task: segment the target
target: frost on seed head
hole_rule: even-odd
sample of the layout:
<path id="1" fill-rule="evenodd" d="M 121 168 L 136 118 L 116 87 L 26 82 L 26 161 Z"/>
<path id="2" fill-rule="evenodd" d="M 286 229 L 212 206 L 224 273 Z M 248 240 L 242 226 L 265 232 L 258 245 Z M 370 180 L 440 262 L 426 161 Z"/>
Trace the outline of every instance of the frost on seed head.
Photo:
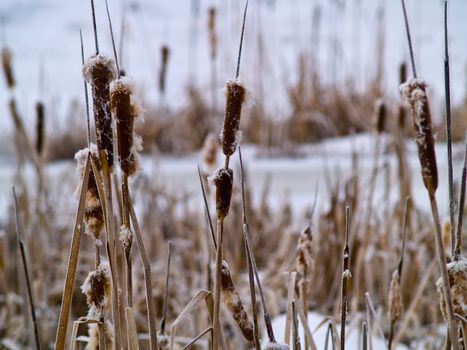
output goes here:
<path id="1" fill-rule="evenodd" d="M 101 233 L 104 226 L 104 216 L 100 200 L 96 180 L 92 168 L 90 169 L 88 180 L 88 187 L 85 196 L 85 210 L 84 212 L 85 232 L 95 239 L 99 239 Z M 74 155 L 77 162 L 77 172 L 81 180 L 84 175 L 86 162 L 89 152 L 98 171 L 100 170 L 96 144 L 90 144 L 89 148 L 85 148 L 79 151 Z M 79 185 L 75 191 L 75 196 L 78 197 L 81 190 L 81 185 Z"/>
<path id="2" fill-rule="evenodd" d="M 400 85 L 400 91 L 403 98 L 410 106 L 415 139 L 418 151 L 424 183 L 428 191 L 432 194 L 436 191 L 438 184 L 438 178 L 436 160 L 436 156 L 434 148 L 434 139 L 432 130 L 430 109 L 426 93 L 426 83 L 422 80 L 413 78 Z"/>
<path id="3" fill-rule="evenodd" d="M 346 269 L 342 274 L 341 278 L 344 279 L 350 279 L 352 276 L 351 272 L 349 271 L 351 270 Z"/>
<path id="4" fill-rule="evenodd" d="M 467 315 L 467 258 L 461 256 L 457 261 L 455 260 L 447 264 L 448 276 L 452 299 L 453 309 L 454 313 L 461 315 Z M 444 296 L 442 277 L 436 283 L 440 297 L 440 306 L 444 319 L 447 320 L 446 304 Z"/>
<path id="5" fill-rule="evenodd" d="M 110 304 L 111 283 L 110 280 L 110 272 L 108 263 L 101 263 L 97 269 L 89 273 L 81 288 L 82 292 L 86 295 L 87 303 L 89 307 L 88 318 L 92 319 L 99 320 L 103 317 L 103 313 L 109 308 Z"/>
<path id="6" fill-rule="evenodd" d="M 134 119 L 138 117 L 141 110 L 140 105 L 134 101 L 133 94 L 134 86 L 132 80 L 126 77 L 122 77 L 111 84 L 110 89 L 110 98 L 111 110 L 116 122 L 117 135 L 118 157 L 121 169 L 128 176 L 134 175 L 139 169 L 139 157 L 138 152 L 141 148 L 141 139 L 134 134 L 133 129 Z"/>
<path id="7" fill-rule="evenodd" d="M 82 69 L 84 78 L 87 82 L 91 84 L 96 82 L 109 82 L 115 78 L 117 74 L 115 64 L 113 59 L 99 54 L 100 55 L 94 55 L 88 58 L 85 62 Z"/>
<path id="8" fill-rule="evenodd" d="M 227 156 L 232 155 L 235 151 L 240 138 L 239 131 L 240 122 L 242 105 L 244 101 L 246 93 L 246 90 L 242 83 L 237 79 L 227 81 L 225 86 L 226 104 L 223 125 L 220 137 L 223 153 Z"/>
<path id="9" fill-rule="evenodd" d="M 127 226 L 123 225 L 122 225 L 120 229 L 120 237 L 119 237 L 125 251 L 127 251 L 127 249 L 131 247 L 132 242 L 133 238 L 133 234 L 129 228 Z"/>
<path id="10" fill-rule="evenodd" d="M 262 349 L 265 350 L 289 350 L 289 346 L 287 344 L 281 343 L 271 342 L 267 342 L 263 347 Z"/>

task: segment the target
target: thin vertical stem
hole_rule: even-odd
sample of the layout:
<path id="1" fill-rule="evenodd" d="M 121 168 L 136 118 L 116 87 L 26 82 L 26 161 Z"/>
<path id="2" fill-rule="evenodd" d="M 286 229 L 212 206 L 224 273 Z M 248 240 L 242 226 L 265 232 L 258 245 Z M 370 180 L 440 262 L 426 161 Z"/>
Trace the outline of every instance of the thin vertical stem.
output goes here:
<path id="1" fill-rule="evenodd" d="M 350 271 L 349 272 L 350 256 L 350 251 L 348 242 L 349 230 L 349 206 L 345 206 L 345 241 L 343 255 L 343 263 L 342 274 L 341 281 L 342 279 L 341 288 L 341 322 L 340 337 L 341 341 L 340 348 L 341 350 L 345 350 L 345 325 L 347 314 L 347 296 L 348 282 Z"/>

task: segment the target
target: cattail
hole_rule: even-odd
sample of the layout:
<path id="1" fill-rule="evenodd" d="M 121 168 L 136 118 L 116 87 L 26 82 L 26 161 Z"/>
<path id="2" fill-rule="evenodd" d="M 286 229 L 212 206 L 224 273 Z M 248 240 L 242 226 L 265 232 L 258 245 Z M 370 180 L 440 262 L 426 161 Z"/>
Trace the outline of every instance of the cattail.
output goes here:
<path id="1" fill-rule="evenodd" d="M 250 342 L 254 342 L 253 326 L 249 320 L 246 311 L 245 311 L 241 300 L 234 285 L 230 272 L 229 267 L 226 261 L 222 261 L 222 272 L 221 283 L 222 293 L 224 298 L 224 302 L 227 308 L 230 312 L 241 331 L 245 339 Z"/>
<path id="2" fill-rule="evenodd" d="M 380 134 L 384 131 L 386 118 L 386 107 L 384 102 L 382 99 L 378 99 L 375 106 L 376 113 L 375 124 L 375 128 L 377 133 Z"/>
<path id="3" fill-rule="evenodd" d="M 203 164 L 207 171 L 208 170 L 214 168 L 217 164 L 218 141 L 214 134 L 210 133 L 211 134 L 208 134 L 204 142 L 203 147 L 201 152 L 202 154 L 202 160 Z"/>
<path id="4" fill-rule="evenodd" d="M 214 7 L 210 7 L 208 11 L 208 26 L 209 38 L 210 50 L 211 58 L 213 59 L 216 57 L 217 53 L 217 44 L 216 23 L 216 10 Z"/>
<path id="5" fill-rule="evenodd" d="M 239 129 L 242 105 L 244 101 L 246 91 L 242 84 L 236 79 L 227 82 L 225 87 L 226 101 L 225 113 L 224 117 L 223 126 L 220 137 L 223 152 L 227 158 L 235 152 L 239 139 Z"/>
<path id="6" fill-rule="evenodd" d="M 391 322 L 395 322 L 400 319 L 403 309 L 403 305 L 401 289 L 400 282 L 400 276 L 397 269 L 393 272 L 392 279 L 390 285 L 388 300 L 389 305 L 388 316 Z"/>
<path id="7" fill-rule="evenodd" d="M 36 151 L 39 156 L 43 155 L 44 143 L 45 119 L 44 112 L 44 106 L 43 102 L 40 101 L 36 103 L 36 119 L 37 117 L 36 124 Z"/>
<path id="8" fill-rule="evenodd" d="M 12 64 L 12 55 L 10 49 L 7 47 L 3 47 L 2 50 L 1 54 L 2 58 L 2 66 L 4 73 L 6 82 L 9 89 L 13 89 L 15 85 L 15 81 L 13 73 Z"/>
<path id="9" fill-rule="evenodd" d="M 166 90 L 166 78 L 168 62 L 170 51 L 169 47 L 167 45 L 163 45 L 161 48 L 161 66 L 159 74 L 159 90 L 161 94 L 164 94 Z"/>
<path id="10" fill-rule="evenodd" d="M 94 115 L 96 127 L 96 139 L 99 152 L 103 151 L 106 155 L 106 159 L 109 167 L 112 168 L 113 164 L 113 143 L 112 122 L 110 110 L 110 82 L 116 77 L 116 68 L 113 60 L 101 55 L 89 57 L 83 67 L 83 74 L 86 81 L 91 84 L 92 90 Z"/>
<path id="11" fill-rule="evenodd" d="M 139 138 L 135 137 L 133 130 L 134 119 L 139 115 L 139 108 L 132 99 L 133 89 L 133 85 L 130 79 L 123 77 L 111 83 L 110 92 L 110 98 L 111 110 L 116 122 L 118 157 L 121 169 L 127 176 L 131 176 L 135 174 L 139 168 L 139 159 L 137 152 L 141 147 L 141 142 Z"/>
<path id="12" fill-rule="evenodd" d="M 85 197 L 85 207 L 84 218 L 86 233 L 95 239 L 99 239 L 101 233 L 104 226 L 104 216 L 101 203 L 99 196 L 96 180 L 92 168 L 89 173 L 88 186 Z M 99 163 L 96 145 L 90 143 L 90 147 L 79 151 L 74 155 L 77 162 L 77 172 L 80 177 L 84 177 L 85 165 L 88 153 L 91 152 L 91 156 L 99 172 Z M 80 188 L 77 189 L 76 193 L 79 193 Z"/>
<path id="13" fill-rule="evenodd" d="M 307 227 L 299 236 L 298 245 L 297 247 L 298 253 L 296 264 L 297 273 L 299 274 L 299 286 L 303 288 L 303 291 L 307 292 L 310 283 L 309 278 L 313 265 L 313 260 L 311 255 L 312 251 L 312 242 L 313 238 L 311 230 L 311 227 Z"/>
<path id="14" fill-rule="evenodd" d="M 434 194 L 438 185 L 438 178 L 436 158 L 434 146 L 434 139 L 432 130 L 431 117 L 426 91 L 426 84 L 421 80 L 414 78 L 401 85 L 400 90 L 403 98 L 410 106 L 412 118 L 412 122 L 415 134 L 415 140 L 417 145 L 421 166 L 421 170 L 424 183 L 430 195 Z"/>
<path id="15" fill-rule="evenodd" d="M 404 62 L 400 64 L 399 69 L 399 83 L 402 84 L 407 81 L 407 67 L 405 62 Z"/>
<path id="16" fill-rule="evenodd" d="M 459 257 L 459 259 L 451 262 L 447 265 L 449 279 L 450 289 L 452 297 L 453 312 L 463 316 L 467 315 L 467 258 L 463 257 Z M 440 296 L 440 306 L 444 319 L 447 320 L 447 309 L 443 291 L 443 282 L 441 278 L 436 282 Z"/>
<path id="17" fill-rule="evenodd" d="M 216 208 L 217 216 L 219 220 L 223 220 L 227 216 L 229 211 L 232 193 L 233 181 L 233 173 L 232 169 L 228 168 L 219 168 L 215 173 L 210 179 L 216 188 Z"/>
<path id="18" fill-rule="evenodd" d="M 104 312 L 110 307 L 110 300 L 111 286 L 109 269 L 107 264 L 101 263 L 97 269 L 89 273 L 81 288 L 82 292 L 86 295 L 87 303 L 89 307 L 88 318 L 89 318 L 101 321 Z"/>
<path id="19" fill-rule="evenodd" d="M 125 225 L 122 225 L 120 229 L 120 240 L 122 243 L 124 250 L 125 254 L 129 254 L 131 249 L 133 238 L 133 234 L 129 228 Z"/>

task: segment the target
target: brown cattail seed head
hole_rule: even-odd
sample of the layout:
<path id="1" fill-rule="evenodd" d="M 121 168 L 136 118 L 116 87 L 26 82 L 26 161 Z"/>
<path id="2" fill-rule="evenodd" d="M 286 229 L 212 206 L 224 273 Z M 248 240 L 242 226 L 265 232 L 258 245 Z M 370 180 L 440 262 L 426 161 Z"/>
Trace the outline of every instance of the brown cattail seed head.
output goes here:
<path id="1" fill-rule="evenodd" d="M 400 277 L 397 269 L 393 272 L 392 279 L 390 285 L 388 300 L 389 305 L 388 316 L 392 322 L 396 322 L 402 316 L 403 306 L 402 296 L 400 282 Z"/>
<path id="2" fill-rule="evenodd" d="M 313 266 L 312 251 L 312 241 L 313 237 L 312 235 L 311 228 L 307 227 L 299 236 L 298 244 L 297 248 L 298 254 L 296 262 L 296 268 L 299 275 L 299 285 L 303 285 L 308 292 L 309 286 L 309 277 L 311 274 Z"/>
<path id="3" fill-rule="evenodd" d="M 399 83 L 402 84 L 407 81 L 407 66 L 405 62 L 404 62 L 400 64 L 399 69 Z"/>
<path id="4" fill-rule="evenodd" d="M 225 84 L 226 104 L 222 132 L 221 130 L 220 138 L 223 152 L 226 156 L 231 156 L 235 151 L 239 138 L 239 129 L 242 105 L 244 101 L 246 91 L 242 84 L 237 80 L 230 80 Z"/>
<path id="5" fill-rule="evenodd" d="M 134 175 L 139 168 L 139 163 L 137 151 L 140 146 L 140 142 L 135 139 L 133 128 L 134 119 L 138 116 L 139 109 L 132 100 L 133 88 L 132 82 L 127 77 L 123 77 L 111 83 L 110 94 L 110 100 L 112 113 L 116 121 L 118 157 L 120 166 L 123 172 L 128 176 Z"/>
<path id="6" fill-rule="evenodd" d="M 36 151 L 39 156 L 43 155 L 44 143 L 44 137 L 45 127 L 44 104 L 40 101 L 36 103 L 36 119 L 37 117 L 36 124 Z"/>
<path id="7" fill-rule="evenodd" d="M 386 107 L 384 102 L 380 99 L 378 99 L 376 103 L 375 110 L 376 114 L 375 123 L 375 128 L 377 133 L 379 134 L 383 132 L 385 127 L 386 115 Z"/>
<path id="8" fill-rule="evenodd" d="M 159 91 L 163 94 L 166 90 L 166 78 L 167 68 L 170 51 L 168 46 L 164 45 L 161 48 L 161 68 L 159 74 Z"/>
<path id="9" fill-rule="evenodd" d="M 6 82 L 9 89 L 13 89 L 15 85 L 15 81 L 12 68 L 12 55 L 10 49 L 7 47 L 3 47 L 1 52 L 2 60 L 2 66 L 4 73 Z"/>
<path id="10" fill-rule="evenodd" d="M 207 170 L 215 167 L 217 163 L 217 159 L 218 145 L 217 137 L 214 134 L 210 133 L 212 134 L 208 134 L 204 142 L 202 150 L 202 161 L 204 166 Z"/>
<path id="11" fill-rule="evenodd" d="M 104 216 L 98 191 L 97 183 L 92 168 L 89 173 L 88 186 L 85 196 L 85 207 L 84 218 L 86 233 L 93 237 L 95 239 L 99 239 L 101 233 L 104 226 Z M 86 148 L 76 153 L 75 158 L 77 161 L 77 171 L 81 179 L 84 175 L 86 161 L 89 151 L 98 171 L 100 168 L 96 145 L 92 144 L 91 143 L 90 148 Z M 80 190 L 78 186 L 76 193 L 78 194 Z"/>
<path id="12" fill-rule="evenodd" d="M 233 181 L 233 173 L 232 169 L 228 168 L 219 168 L 215 173 L 210 179 L 216 188 L 216 208 L 217 216 L 219 220 L 223 220 L 227 216 L 229 211 L 232 193 Z"/>
<path id="13" fill-rule="evenodd" d="M 463 257 L 458 257 L 460 258 L 447 264 L 448 276 L 452 299 L 453 309 L 454 313 L 464 316 L 467 315 L 467 258 Z M 442 279 L 441 278 L 436 282 L 440 296 L 440 306 L 444 319 L 447 320 L 446 304 L 444 296 Z"/>
<path id="14" fill-rule="evenodd" d="M 111 284 L 109 268 L 107 264 L 101 263 L 97 269 L 89 273 L 81 288 L 82 291 L 86 296 L 89 309 L 88 317 L 93 319 L 100 320 L 103 315 L 103 312 L 109 307 L 110 303 Z"/>
<path id="15" fill-rule="evenodd" d="M 435 193 L 438 185 L 438 178 L 436 158 L 432 128 L 431 117 L 426 91 L 426 85 L 422 80 L 416 79 L 411 79 L 399 87 L 403 98 L 410 106 L 413 127 L 420 161 L 423 180 L 426 187 L 431 196 Z"/>
<path id="16" fill-rule="evenodd" d="M 234 285 L 227 262 L 223 260 L 222 265 L 221 273 L 222 271 L 221 283 L 222 293 L 224 298 L 224 302 L 227 308 L 230 312 L 242 333 L 245 339 L 250 342 L 254 342 L 253 327 L 244 308 L 241 300 Z"/>
<path id="17" fill-rule="evenodd" d="M 217 53 L 217 36 L 215 26 L 216 28 L 216 10 L 214 7 L 210 7 L 208 11 L 208 30 L 209 36 L 210 50 L 211 58 L 213 59 L 216 57 Z"/>
<path id="18" fill-rule="evenodd" d="M 131 248 L 133 239 L 133 235 L 131 231 L 127 226 L 123 225 L 122 225 L 120 229 L 120 240 L 122 243 L 124 250 L 126 256 L 128 257 L 131 251 Z"/>
<path id="19" fill-rule="evenodd" d="M 96 137 L 98 150 L 106 153 L 107 163 L 111 169 L 113 165 L 113 143 L 112 122 L 110 110 L 110 82 L 116 77 L 116 69 L 113 60 L 101 55 L 89 57 L 83 67 L 83 74 L 86 81 L 91 84 L 92 89 L 94 116 L 96 127 Z"/>

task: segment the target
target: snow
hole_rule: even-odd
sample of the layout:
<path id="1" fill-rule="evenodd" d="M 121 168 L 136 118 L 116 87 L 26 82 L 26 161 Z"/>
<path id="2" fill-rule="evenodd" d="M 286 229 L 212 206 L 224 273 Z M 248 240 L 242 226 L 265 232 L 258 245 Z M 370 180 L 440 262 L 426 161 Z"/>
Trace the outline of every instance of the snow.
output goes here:
<path id="1" fill-rule="evenodd" d="M 384 90 L 396 97 L 398 80 L 397 67 L 408 55 L 400 2 L 378 0 L 331 1 L 325 0 L 295 0 L 292 7 L 288 0 L 258 0 L 249 4 L 240 75 L 256 98 L 264 93 L 267 112 L 278 114 L 289 110 L 285 87 L 297 79 L 297 62 L 299 52 L 308 52 L 318 59 L 312 63 L 327 82 L 344 82 L 352 75 L 358 88 L 375 75 L 377 27 L 380 22 L 384 25 L 385 49 L 382 59 L 384 66 Z M 133 0 L 128 1 L 110 1 L 109 5 L 118 47 L 123 13 L 126 29 L 124 39 L 124 54 L 120 64 L 135 81 L 138 90 L 148 101 L 157 102 L 157 74 L 161 64 L 160 47 L 167 44 L 172 52 L 168 63 L 166 101 L 171 108 L 186 102 L 185 88 L 190 82 L 206 90 L 210 85 L 209 37 L 207 31 L 208 8 L 214 4 L 217 8 L 218 65 L 218 104 L 222 101 L 222 82 L 232 78 L 235 71 L 244 1 L 232 0 L 173 0 L 169 1 Z M 89 1 L 75 0 L 1 0 L 0 5 L 0 19 L 4 20 L 5 38 L 13 53 L 13 68 L 18 84 L 16 95 L 20 100 L 20 109 L 27 119 L 34 115 L 33 103 L 40 97 L 46 99 L 47 107 L 53 108 L 54 121 L 62 120 L 71 98 L 83 101 L 79 29 L 83 31 L 86 58 L 95 52 Z M 415 0 L 407 2 L 417 69 L 433 89 L 432 94 L 441 97 L 443 92 L 443 35 L 442 30 L 443 2 L 438 0 Z M 449 26 L 452 94 L 454 102 L 460 102 L 464 95 L 467 48 L 465 40 L 467 4 L 466 0 L 449 0 Z M 96 1 L 97 24 L 100 53 L 113 57 L 104 1 Z M 320 12 L 320 42 L 313 41 L 313 19 Z M 0 115 L 5 114 L 7 94 L 0 94 Z M 9 118 L 0 118 L 1 130 L 11 127 Z M 44 66 L 44 87 L 39 83 L 41 66 Z M 379 7 L 385 8 L 383 19 L 378 17 Z M 5 87 L 2 76 L 0 86 Z M 264 50 L 259 54 L 258 47 Z"/>
<path id="2" fill-rule="evenodd" d="M 314 341 L 318 349 L 325 349 L 325 344 L 328 322 L 323 322 L 326 317 L 314 312 L 308 312 L 308 324 L 313 336 Z M 361 350 L 361 335 L 360 330 L 351 329 L 348 325 L 346 328 L 346 350 Z M 284 333 L 286 321 L 286 315 L 281 315 L 273 320 L 272 324 L 275 336 L 278 341 L 284 340 Z M 385 349 L 387 346 L 384 341 L 380 338 L 373 336 L 373 349 Z M 303 345 L 305 337 L 303 328 L 300 324 L 299 329 L 299 337 Z M 409 349 L 402 345 L 398 345 L 392 349 L 399 350 Z M 340 324 L 335 324 L 338 331 L 340 330 Z M 331 340 L 329 340 L 329 348 L 331 348 Z M 266 337 L 263 337 L 263 341 L 266 341 Z"/>

